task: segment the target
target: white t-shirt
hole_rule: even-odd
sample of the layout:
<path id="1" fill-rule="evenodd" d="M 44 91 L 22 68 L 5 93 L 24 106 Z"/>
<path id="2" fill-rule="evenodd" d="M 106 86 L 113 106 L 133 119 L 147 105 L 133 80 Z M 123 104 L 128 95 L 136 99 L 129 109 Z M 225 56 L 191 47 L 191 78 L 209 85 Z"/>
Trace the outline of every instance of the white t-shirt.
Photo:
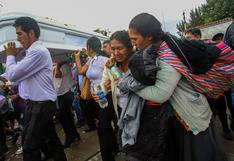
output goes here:
<path id="1" fill-rule="evenodd" d="M 60 69 L 62 73 L 62 77 L 60 78 L 55 78 L 55 75 L 54 78 L 54 86 L 56 90 L 57 94 L 57 96 L 59 96 L 63 95 L 69 91 L 71 90 L 72 86 L 71 72 L 71 68 L 69 64 L 64 64 Z"/>
<path id="2" fill-rule="evenodd" d="M 1 95 L 0 96 L 0 108 L 3 107 L 4 104 L 6 100 L 5 96 Z"/>
<path id="3" fill-rule="evenodd" d="M 127 106 L 128 98 L 126 94 L 123 94 L 121 93 L 119 88 L 117 87 L 116 95 L 117 97 L 117 103 L 119 107 L 124 108 Z"/>

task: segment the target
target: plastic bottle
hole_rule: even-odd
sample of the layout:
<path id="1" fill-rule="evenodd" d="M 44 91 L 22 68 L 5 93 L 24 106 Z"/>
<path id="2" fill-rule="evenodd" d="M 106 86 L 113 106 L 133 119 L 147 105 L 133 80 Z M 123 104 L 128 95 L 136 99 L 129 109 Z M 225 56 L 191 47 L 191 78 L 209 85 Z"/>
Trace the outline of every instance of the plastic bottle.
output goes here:
<path id="1" fill-rule="evenodd" d="M 96 90 L 96 94 L 99 98 L 99 101 L 98 102 L 100 107 L 103 108 L 107 107 L 108 106 L 108 102 L 105 96 L 105 94 L 102 89 L 100 85 L 97 85 Z"/>
<path id="2" fill-rule="evenodd" d="M 119 70 L 117 66 L 113 65 L 115 66 L 112 66 L 110 70 L 111 70 L 111 73 L 114 79 L 119 78 L 123 77 L 122 76 L 122 75 Z"/>
<path id="3" fill-rule="evenodd" d="M 86 52 L 82 51 L 80 51 L 80 56 L 83 57 L 87 57 L 87 56 Z"/>

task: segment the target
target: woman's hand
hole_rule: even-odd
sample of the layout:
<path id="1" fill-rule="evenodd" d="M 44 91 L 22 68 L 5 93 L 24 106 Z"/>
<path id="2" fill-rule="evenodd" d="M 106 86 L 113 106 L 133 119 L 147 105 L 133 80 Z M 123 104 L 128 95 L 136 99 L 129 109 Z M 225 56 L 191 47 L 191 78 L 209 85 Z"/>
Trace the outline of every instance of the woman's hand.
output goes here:
<path id="1" fill-rule="evenodd" d="M 80 58 L 80 50 L 78 50 L 74 52 L 75 59 L 76 58 Z"/>
<path id="2" fill-rule="evenodd" d="M 92 93 L 92 96 L 96 103 L 97 102 L 99 101 L 99 97 L 95 94 L 97 93 Z"/>
<path id="3" fill-rule="evenodd" d="M 85 74 L 87 71 L 89 66 L 86 64 L 82 65 L 81 62 L 81 54 L 80 50 L 78 50 L 74 53 L 75 57 L 75 62 L 77 70 L 79 74 Z"/>
<path id="4" fill-rule="evenodd" d="M 105 90 L 107 91 L 111 89 L 111 80 L 106 80 L 103 85 L 104 85 Z"/>
<path id="5" fill-rule="evenodd" d="M 116 58 L 112 57 L 108 59 L 105 65 L 106 67 L 110 69 L 115 63 L 115 59 Z"/>
<path id="6" fill-rule="evenodd" d="M 116 82 L 121 81 L 125 78 L 120 77 L 119 78 L 115 78 L 114 81 L 118 81 Z"/>

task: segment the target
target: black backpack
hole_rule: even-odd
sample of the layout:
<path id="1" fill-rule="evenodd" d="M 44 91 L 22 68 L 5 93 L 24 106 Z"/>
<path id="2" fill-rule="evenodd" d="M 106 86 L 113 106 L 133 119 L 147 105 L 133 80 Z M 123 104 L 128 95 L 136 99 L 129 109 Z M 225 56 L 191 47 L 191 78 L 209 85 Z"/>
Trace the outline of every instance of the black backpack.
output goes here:
<path id="1" fill-rule="evenodd" d="M 203 74 L 207 72 L 214 64 L 218 57 L 221 52 L 221 50 L 214 45 L 216 44 L 211 44 L 198 40 L 192 40 L 181 38 L 177 38 L 177 37 L 170 34 L 165 34 L 164 38 L 163 39 L 175 53 L 180 59 L 184 64 L 186 66 L 195 74 Z"/>

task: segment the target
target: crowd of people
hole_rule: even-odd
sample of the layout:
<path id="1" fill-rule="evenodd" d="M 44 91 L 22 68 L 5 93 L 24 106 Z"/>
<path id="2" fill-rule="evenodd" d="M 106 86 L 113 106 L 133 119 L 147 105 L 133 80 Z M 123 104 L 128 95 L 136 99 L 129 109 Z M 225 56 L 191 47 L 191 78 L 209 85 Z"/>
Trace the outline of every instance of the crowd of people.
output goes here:
<path id="1" fill-rule="evenodd" d="M 107 41 L 102 42 L 95 36 L 88 38 L 85 49 L 74 51 L 74 60 L 66 60 L 53 63 L 49 50 L 45 48 L 40 40 L 40 29 L 35 19 L 28 17 L 20 17 L 14 23 L 18 40 L 22 45 L 24 49 L 19 51 L 14 42 L 10 42 L 5 45 L 5 52 L 7 56 L 5 73 L 1 76 L 2 80 L 0 95 L 0 113 L 5 107 L 8 111 L 0 114 L 0 161 L 4 161 L 8 148 L 6 144 L 6 135 L 12 135 L 13 146 L 20 134 L 21 138 L 23 161 L 44 161 L 51 158 L 57 161 L 66 161 L 67 159 L 64 149 L 69 148 L 72 144 L 82 139 L 77 128 L 86 124 L 88 128 L 82 132 L 86 133 L 97 130 L 102 161 L 115 161 L 116 154 L 121 153 L 126 161 L 227 161 L 226 155 L 219 132 L 216 127 L 215 116 L 219 116 L 223 128 L 222 135 L 227 140 L 233 140 L 234 122 L 233 87 L 234 75 L 227 78 L 229 83 L 222 94 L 215 98 L 211 97 L 203 90 L 197 90 L 196 84 L 189 79 L 196 77 L 188 61 L 188 67 L 170 45 L 168 39 L 173 38 L 162 30 L 160 22 L 152 15 L 147 13 L 141 13 L 130 21 L 128 31 L 123 30 L 114 32 Z M 217 51 L 221 54 L 233 55 L 234 43 L 234 24 L 232 24 L 224 35 L 220 34 L 214 35 L 212 40 L 202 40 L 201 30 L 195 28 L 187 30 L 184 34 L 185 39 L 200 43 L 223 46 Z M 65 140 L 62 144 L 55 129 L 55 119 L 60 123 L 65 135 Z M 21 61 L 16 62 L 15 56 L 20 52 L 24 52 L 25 56 Z M 230 127 L 228 123 L 227 107 L 230 112 Z M 233 74 L 234 68 L 234 63 L 228 65 Z M 18 128 L 14 127 L 16 120 L 20 126 Z M 213 66 L 219 66 L 214 62 Z"/>

